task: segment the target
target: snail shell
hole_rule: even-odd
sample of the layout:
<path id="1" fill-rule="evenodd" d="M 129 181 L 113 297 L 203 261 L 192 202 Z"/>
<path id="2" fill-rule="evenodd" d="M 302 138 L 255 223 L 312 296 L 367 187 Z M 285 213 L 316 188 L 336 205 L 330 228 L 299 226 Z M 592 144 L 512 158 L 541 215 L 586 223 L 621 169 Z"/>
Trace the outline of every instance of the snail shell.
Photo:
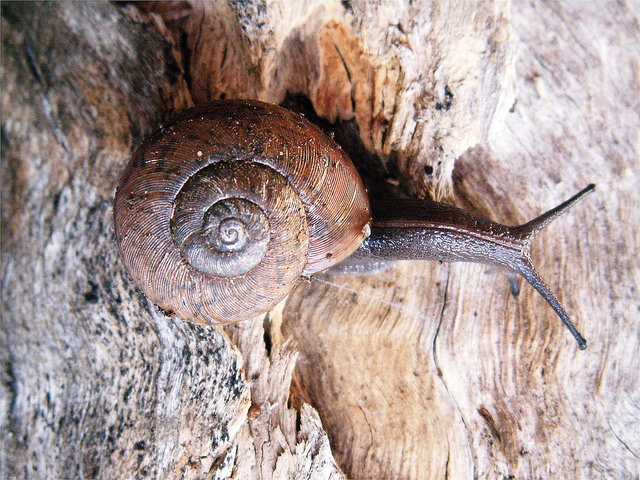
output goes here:
<path id="1" fill-rule="evenodd" d="M 136 283 L 146 295 L 164 309 L 199 323 L 232 322 L 254 317 L 268 310 L 285 297 L 302 277 L 327 269 L 353 253 L 368 235 L 371 216 L 366 191 L 352 163 L 339 147 L 319 129 L 298 115 L 282 108 L 260 101 L 222 101 L 188 110 L 169 120 L 145 141 L 134 154 L 124 172 L 117 190 L 114 208 L 116 238 L 126 267 Z"/>

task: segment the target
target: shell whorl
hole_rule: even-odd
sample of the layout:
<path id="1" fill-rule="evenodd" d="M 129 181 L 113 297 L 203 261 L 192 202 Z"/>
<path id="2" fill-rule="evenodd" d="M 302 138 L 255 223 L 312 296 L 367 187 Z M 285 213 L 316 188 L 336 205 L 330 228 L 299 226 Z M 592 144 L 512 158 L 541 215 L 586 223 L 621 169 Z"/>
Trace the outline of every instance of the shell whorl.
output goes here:
<path id="1" fill-rule="evenodd" d="M 271 220 L 280 228 L 286 228 L 288 219 L 295 236 L 306 235 L 304 212 L 296 193 L 282 176 L 259 164 L 244 162 L 219 162 L 203 168 L 187 181 L 176 197 L 170 221 L 171 235 L 176 247 L 191 267 L 205 274 L 218 277 L 233 277 L 243 275 L 259 265 L 267 252 L 271 236 L 269 216 L 276 217 Z M 277 195 L 285 196 L 292 202 L 286 210 L 278 208 Z"/>
<path id="2" fill-rule="evenodd" d="M 309 275 L 329 267 L 350 255 L 360 244 L 368 232 L 370 212 L 365 190 L 352 164 L 336 144 L 303 118 L 280 107 L 253 101 L 224 101 L 189 110 L 171 119 L 140 146 L 126 168 L 117 191 L 114 209 L 116 235 L 125 265 L 137 284 L 150 299 L 181 317 L 202 323 L 231 322 L 253 317 L 268 310 L 288 294 L 302 275 Z"/>

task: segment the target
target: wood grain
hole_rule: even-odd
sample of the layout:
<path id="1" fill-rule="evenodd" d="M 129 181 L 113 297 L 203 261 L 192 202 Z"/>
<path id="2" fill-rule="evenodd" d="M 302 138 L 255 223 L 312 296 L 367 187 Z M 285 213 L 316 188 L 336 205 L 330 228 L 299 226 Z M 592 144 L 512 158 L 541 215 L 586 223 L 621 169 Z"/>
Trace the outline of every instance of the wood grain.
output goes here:
<path id="1" fill-rule="evenodd" d="M 640 475 L 639 300 L 640 50 L 638 8 L 635 3 L 482 3 L 289 2 L 96 4 L 64 3 L 2 4 L 2 290 L 0 413 L 0 477 L 9 478 L 636 478 Z M 223 328 L 201 328 L 164 315 L 135 289 L 117 254 L 110 212 L 115 184 L 132 150 L 169 112 L 220 97 L 256 98 L 276 103 L 307 99 L 318 117 L 338 123 L 338 133 L 366 178 L 401 193 L 445 200 L 506 224 L 521 224 L 593 182 L 598 190 L 545 230 L 533 244 L 533 260 L 590 344 L 582 353 L 547 304 L 527 285 L 515 299 L 506 280 L 475 265 L 402 262 L 380 275 L 361 277 L 322 274 L 301 286 L 266 317 Z"/>

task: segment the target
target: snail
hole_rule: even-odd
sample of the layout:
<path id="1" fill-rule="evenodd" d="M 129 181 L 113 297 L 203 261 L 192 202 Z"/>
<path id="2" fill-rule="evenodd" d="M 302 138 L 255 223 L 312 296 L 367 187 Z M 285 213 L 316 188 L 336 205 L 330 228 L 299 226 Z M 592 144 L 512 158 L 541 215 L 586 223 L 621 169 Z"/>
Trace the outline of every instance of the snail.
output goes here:
<path id="1" fill-rule="evenodd" d="M 374 205 L 373 213 L 364 184 L 350 159 L 335 142 L 303 117 L 281 107 L 256 101 L 227 100 L 189 109 L 168 120 L 135 151 L 121 178 L 115 197 L 114 216 L 116 239 L 127 270 L 142 292 L 160 307 L 184 319 L 203 324 L 236 322 L 263 314 L 288 295 L 300 279 L 331 268 L 339 268 L 346 273 L 359 273 L 380 269 L 399 259 L 481 262 L 507 274 L 514 296 L 519 291 L 516 275 L 522 275 L 552 307 L 576 339 L 581 350 L 587 343 L 576 329 L 557 298 L 543 282 L 533 265 L 529 254 L 532 237 L 594 188 L 593 184 L 550 211 L 521 226 L 507 227 L 447 204 L 418 199 L 398 199 L 387 205 Z"/>

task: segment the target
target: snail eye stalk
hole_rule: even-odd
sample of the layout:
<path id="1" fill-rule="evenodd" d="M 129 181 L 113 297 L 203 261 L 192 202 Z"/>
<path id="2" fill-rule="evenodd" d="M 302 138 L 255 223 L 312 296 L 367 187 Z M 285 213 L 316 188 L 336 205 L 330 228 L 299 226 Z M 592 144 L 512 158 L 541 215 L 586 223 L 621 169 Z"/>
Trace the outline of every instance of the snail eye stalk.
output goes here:
<path id="1" fill-rule="evenodd" d="M 351 270 L 362 273 L 368 265 L 381 265 L 388 266 L 396 260 L 430 260 L 451 262 L 462 261 L 486 264 L 507 275 L 514 295 L 520 293 L 516 275 L 521 275 L 532 285 L 557 313 L 576 340 L 580 349 L 586 349 L 586 341 L 574 326 L 558 299 L 543 281 L 531 262 L 530 251 L 532 240 L 549 223 L 568 210 L 586 195 L 594 191 L 595 185 L 591 184 L 568 200 L 531 221 L 519 226 L 511 227 L 496 223 L 450 205 L 418 199 L 400 199 L 391 204 L 375 206 L 371 234 L 349 262 L 341 267 L 345 271 Z"/>

